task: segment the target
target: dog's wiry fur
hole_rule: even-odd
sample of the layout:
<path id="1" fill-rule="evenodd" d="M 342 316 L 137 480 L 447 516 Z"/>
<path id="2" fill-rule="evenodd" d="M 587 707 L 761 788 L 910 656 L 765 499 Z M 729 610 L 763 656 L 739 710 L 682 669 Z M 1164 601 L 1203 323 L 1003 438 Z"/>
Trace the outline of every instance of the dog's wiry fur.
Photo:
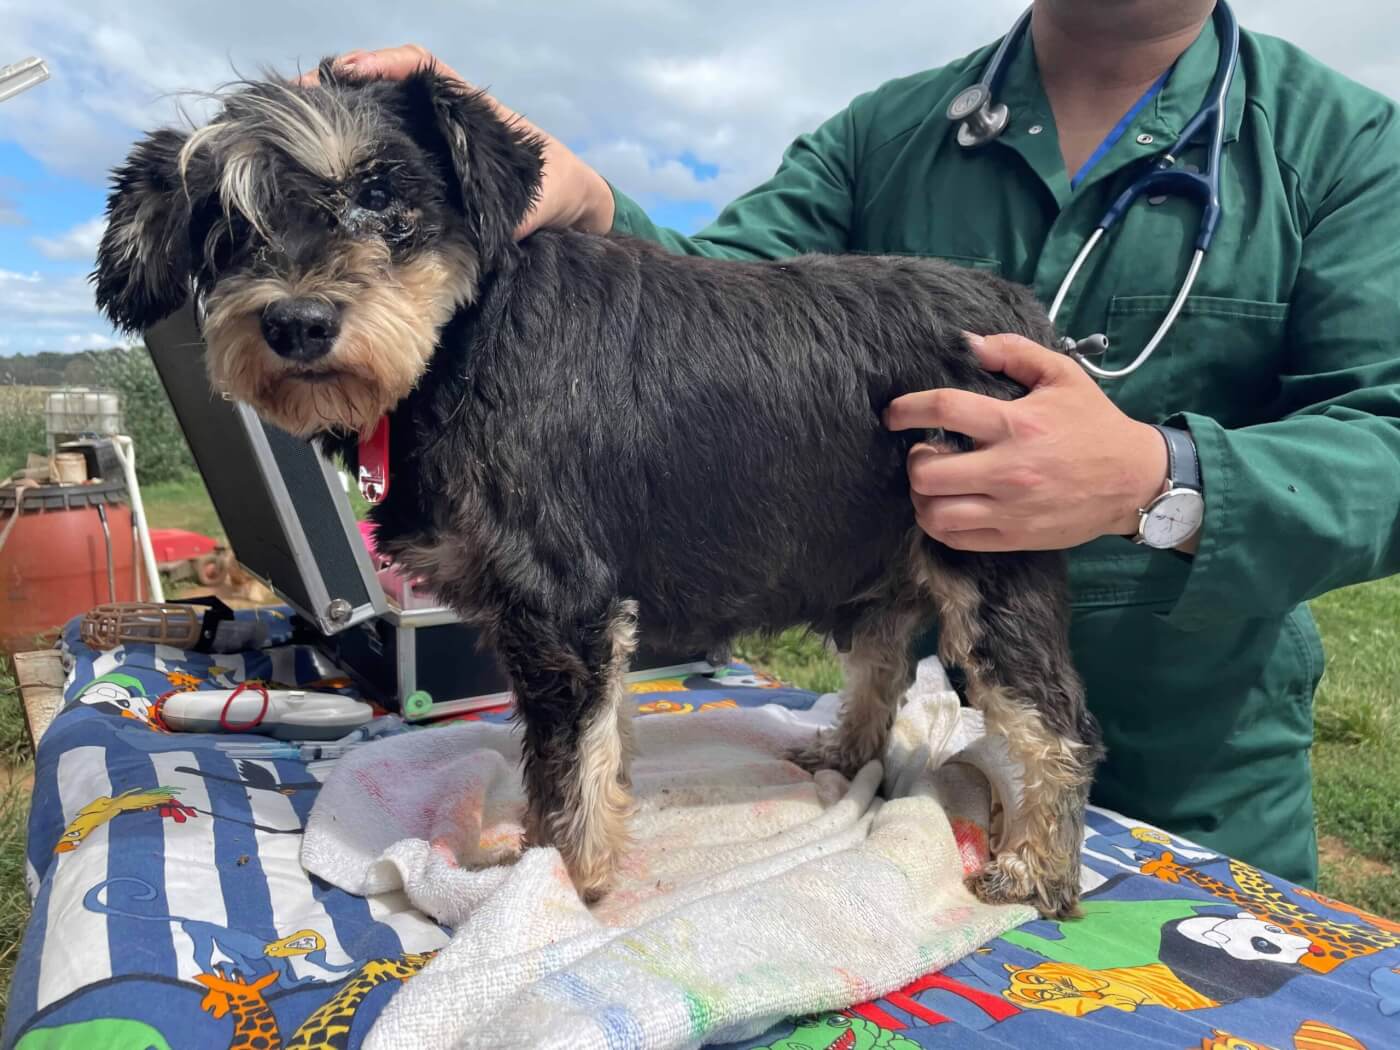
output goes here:
<path id="1" fill-rule="evenodd" d="M 1029 292 L 990 275 L 917 258 L 807 256 L 774 263 L 679 257 L 626 237 L 542 231 L 515 245 L 511 235 L 539 190 L 540 144 L 498 118 L 486 100 L 426 69 L 400 83 L 344 80 L 323 65 L 319 88 L 268 80 L 240 86 L 211 125 L 192 134 L 156 131 L 117 173 L 95 279 L 98 301 L 117 324 L 137 331 L 180 307 L 192 287 L 203 319 L 213 380 L 290 432 L 313 437 L 354 463 L 357 436 L 390 414 L 390 493 L 374 513 L 382 546 L 486 634 L 510 675 L 523 728 L 529 841 L 557 845 L 586 896 L 605 893 L 627 838 L 629 738 L 622 682 L 638 629 L 655 642 L 713 649 L 739 633 L 804 624 L 849 642 L 842 724 L 796 757 L 852 773 L 881 752 L 912 671 L 911 639 L 936 616 L 943 660 L 966 670 L 969 697 L 1025 764 L 1025 834 L 1007 838 L 973 888 L 988 901 L 1030 900 L 1048 915 L 1072 912 L 1078 893 L 1078 841 L 1099 738 L 1068 656 L 1065 568 L 1060 554 L 962 555 L 924 536 L 913 519 L 904 462 L 917 435 L 885 431 L 880 412 L 898 394 L 950 386 L 1009 400 L 1023 391 L 977 366 L 960 332 L 1017 332 L 1047 344 L 1053 329 Z M 264 310 L 287 299 L 332 307 L 339 327 L 313 358 L 273 347 Z"/>
<path id="2" fill-rule="evenodd" d="M 308 269 L 290 277 L 231 277 L 207 301 L 203 329 L 209 348 L 208 360 L 215 384 L 238 399 L 258 405 L 266 417 L 291 433 L 308 434 L 336 427 L 364 433 L 411 391 L 431 359 L 439 330 L 474 291 L 474 262 L 463 246 L 425 253 L 394 264 L 381 245 L 356 243 L 323 266 Z M 268 360 L 257 318 L 268 305 L 289 296 L 315 296 L 347 309 L 334 361 L 334 382 L 287 382 L 296 367 Z"/>

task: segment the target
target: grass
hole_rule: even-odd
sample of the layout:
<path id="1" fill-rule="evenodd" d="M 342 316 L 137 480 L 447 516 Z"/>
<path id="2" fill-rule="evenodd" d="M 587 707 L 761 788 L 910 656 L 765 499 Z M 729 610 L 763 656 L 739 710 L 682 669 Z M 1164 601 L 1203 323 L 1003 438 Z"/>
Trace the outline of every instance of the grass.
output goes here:
<path id="1" fill-rule="evenodd" d="M 0 1016 L 7 1009 L 9 988 L 22 934 L 30 912 L 30 903 L 24 880 L 26 829 L 29 807 L 29 787 L 27 778 L 32 769 L 33 758 L 17 686 L 9 660 L 0 655 Z"/>
<path id="2" fill-rule="evenodd" d="M 1313 760 L 1319 831 L 1323 839 L 1322 892 L 1381 914 L 1400 917 L 1400 760 L 1400 644 L 1400 577 L 1327 594 L 1313 604 L 1328 656 L 1328 667 L 1317 697 L 1317 738 Z"/>
<path id="3" fill-rule="evenodd" d="M 141 486 L 141 493 L 146 514 L 153 527 L 183 529 L 203 534 L 221 541 L 225 539 L 224 530 L 198 474 L 182 479 Z"/>
<path id="4" fill-rule="evenodd" d="M 735 654 L 739 659 L 799 688 L 825 693 L 838 691 L 842 683 L 841 670 L 833 652 L 821 639 L 802 629 L 792 629 L 775 636 L 750 636 L 735 645 Z"/>
<path id="5" fill-rule="evenodd" d="M 46 444 L 43 411 L 43 388 L 0 385 L 0 479 L 25 466 L 28 454 L 45 452 Z"/>

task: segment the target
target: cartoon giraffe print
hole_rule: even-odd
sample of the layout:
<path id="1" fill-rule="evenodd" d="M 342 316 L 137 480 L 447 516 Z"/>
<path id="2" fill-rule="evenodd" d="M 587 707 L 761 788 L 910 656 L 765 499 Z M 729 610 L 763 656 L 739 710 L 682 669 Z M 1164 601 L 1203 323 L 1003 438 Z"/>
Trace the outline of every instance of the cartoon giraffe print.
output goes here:
<path id="1" fill-rule="evenodd" d="M 1344 912 L 1354 916 L 1369 925 L 1396 934 L 1400 934 L 1400 922 L 1395 921 L 1358 908 L 1315 891 L 1296 886 L 1295 891 L 1300 895 L 1317 902 L 1333 910 Z"/>
<path id="2" fill-rule="evenodd" d="M 272 1009 L 263 998 L 262 990 L 277 980 L 278 973 L 274 972 L 252 982 L 245 981 L 236 974 L 228 979 L 219 968 L 215 974 L 204 973 L 195 975 L 194 980 L 208 989 L 200 1007 L 219 1020 L 231 1012 L 235 1020 L 234 1032 L 228 1050 L 281 1050 L 282 1044 L 278 1024 Z"/>
<path id="3" fill-rule="evenodd" d="M 286 1044 L 286 1050 L 342 1050 L 346 1047 L 355 1015 L 365 997 L 375 988 L 391 980 L 406 981 L 423 967 L 435 952 L 420 954 L 408 954 L 401 957 L 370 960 L 364 963 L 354 975 L 350 977 L 337 993 L 310 1015 Z"/>
<path id="4" fill-rule="evenodd" d="M 1307 938 L 1320 948 L 1320 952 L 1303 956 L 1298 965 L 1320 973 L 1329 973 L 1344 962 L 1400 946 L 1400 935 L 1386 930 L 1330 920 L 1305 910 L 1289 899 L 1258 870 L 1239 861 L 1229 860 L 1230 873 L 1239 890 L 1195 869 L 1179 864 L 1171 852 L 1164 852 L 1159 858 L 1143 862 L 1140 871 L 1170 883 L 1187 882 L 1285 930 Z"/>

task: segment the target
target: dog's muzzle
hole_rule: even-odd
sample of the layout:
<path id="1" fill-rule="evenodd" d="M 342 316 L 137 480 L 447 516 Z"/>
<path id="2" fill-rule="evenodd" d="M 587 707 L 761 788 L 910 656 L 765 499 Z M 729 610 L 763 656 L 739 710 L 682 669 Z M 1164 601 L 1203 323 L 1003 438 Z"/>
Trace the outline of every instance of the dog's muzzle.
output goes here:
<path id="1" fill-rule="evenodd" d="M 340 312 L 338 308 L 321 300 L 309 298 L 286 298 L 268 305 L 262 313 L 260 323 L 263 336 L 270 348 L 281 357 L 293 362 L 306 363 L 319 359 L 330 351 L 340 331 Z"/>

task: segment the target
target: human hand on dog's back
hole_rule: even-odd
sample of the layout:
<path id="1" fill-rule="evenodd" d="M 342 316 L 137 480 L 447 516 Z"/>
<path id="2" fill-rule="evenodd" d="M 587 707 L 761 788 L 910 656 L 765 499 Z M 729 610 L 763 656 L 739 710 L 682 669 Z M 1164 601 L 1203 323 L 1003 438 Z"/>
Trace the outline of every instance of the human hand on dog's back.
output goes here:
<path id="1" fill-rule="evenodd" d="M 1029 390 L 1022 399 L 1005 401 L 957 389 L 926 390 L 898 397 L 886 408 L 885 421 L 890 430 L 940 429 L 965 435 L 976 443 L 973 452 L 947 453 L 921 442 L 910 451 L 908 469 L 917 521 L 928 535 L 954 549 L 987 552 L 1070 548 L 1105 535 L 1131 535 L 1138 529 L 1138 511 L 1161 492 L 1168 468 L 1166 445 L 1157 430 L 1124 414 L 1072 359 L 1014 334 L 967 339 L 983 367 L 1007 375 Z M 1193 553 L 1195 537 L 1182 550 Z"/>
<path id="2" fill-rule="evenodd" d="M 484 95 L 504 119 L 517 122 L 539 136 L 544 143 L 542 183 L 538 199 L 514 234 L 518 240 L 541 228 L 571 229 L 604 234 L 613 227 L 614 201 L 611 188 L 604 178 L 560 141 L 488 95 Z M 362 75 L 395 80 L 404 78 L 427 65 L 434 65 L 439 72 L 473 86 L 466 79 L 419 45 L 410 44 L 370 51 L 358 50 L 347 52 L 336 60 L 336 67 Z M 301 78 L 302 83 L 313 84 L 318 80 L 314 70 Z"/>

